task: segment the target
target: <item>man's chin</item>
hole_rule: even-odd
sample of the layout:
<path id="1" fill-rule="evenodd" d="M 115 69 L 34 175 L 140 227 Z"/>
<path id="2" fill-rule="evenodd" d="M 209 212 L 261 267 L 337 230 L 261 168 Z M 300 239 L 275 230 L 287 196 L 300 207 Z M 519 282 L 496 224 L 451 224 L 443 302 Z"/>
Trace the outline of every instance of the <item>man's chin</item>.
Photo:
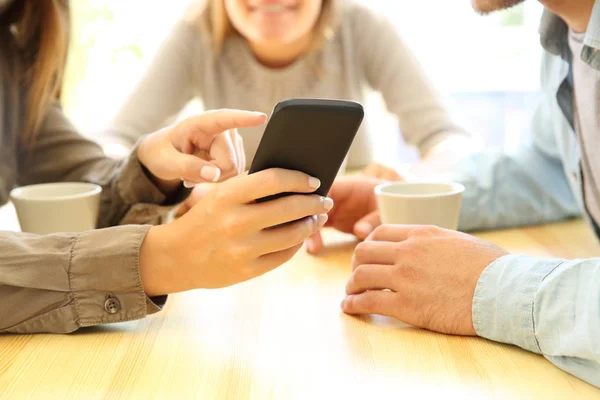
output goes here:
<path id="1" fill-rule="evenodd" d="M 526 0 L 471 0 L 473 8 L 479 13 L 483 14 L 487 14 L 496 11 L 510 8 L 519 4 Z"/>

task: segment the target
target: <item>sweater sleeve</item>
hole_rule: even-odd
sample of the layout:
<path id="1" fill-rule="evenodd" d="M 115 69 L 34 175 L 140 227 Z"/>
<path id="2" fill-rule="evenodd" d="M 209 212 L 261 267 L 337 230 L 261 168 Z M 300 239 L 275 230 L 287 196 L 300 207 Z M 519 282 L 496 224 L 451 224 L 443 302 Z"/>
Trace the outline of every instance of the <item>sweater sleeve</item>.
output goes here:
<path id="1" fill-rule="evenodd" d="M 349 17 L 352 18 L 352 31 L 357 50 L 356 55 L 364 71 L 368 85 L 381 94 L 389 111 L 397 116 L 405 143 L 417 147 L 421 154 L 425 154 L 434 146 L 445 140 L 459 136 L 463 138 L 471 136 L 452 120 L 438 93 L 428 78 L 419 62 L 388 19 L 375 13 L 366 6 L 354 4 L 351 9 Z"/>
<path id="2" fill-rule="evenodd" d="M 102 143 L 116 143 L 131 147 L 143 134 L 155 131 L 173 121 L 195 94 L 201 92 L 202 61 L 197 52 L 203 52 L 206 47 L 202 46 L 202 38 L 199 30 L 189 22 L 181 21 L 175 27 L 163 43 L 151 62 L 150 66 L 111 122 L 107 130 L 97 139 Z"/>
<path id="3" fill-rule="evenodd" d="M 71 181 L 96 183 L 102 187 L 102 191 L 98 227 L 105 227 L 117 225 L 121 223 L 156 224 L 166 222 L 174 211 L 173 205 L 183 201 L 190 192 L 182 186 L 174 194 L 167 196 L 158 189 L 150 179 L 137 157 L 137 146 L 132 150 L 130 156 L 126 159 L 119 161 L 105 157 L 101 148 L 95 143 L 79 135 L 64 115 L 59 105 L 55 104 L 49 110 L 32 147 L 20 150 L 20 165 L 19 184 L 24 185 L 52 182 L 66 182 Z"/>

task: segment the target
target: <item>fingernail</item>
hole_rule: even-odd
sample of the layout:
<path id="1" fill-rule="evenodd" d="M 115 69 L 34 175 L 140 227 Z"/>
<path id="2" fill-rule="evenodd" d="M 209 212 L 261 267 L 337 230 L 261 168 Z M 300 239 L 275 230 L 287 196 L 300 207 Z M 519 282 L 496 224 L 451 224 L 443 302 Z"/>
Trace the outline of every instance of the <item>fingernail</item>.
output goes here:
<path id="1" fill-rule="evenodd" d="M 208 181 L 215 182 L 219 180 L 221 173 L 220 169 L 212 166 L 204 166 L 201 170 L 200 174 L 203 179 Z"/>
<path id="2" fill-rule="evenodd" d="M 309 186 L 314 189 L 318 189 L 321 185 L 321 183 L 319 179 L 314 177 L 310 177 L 309 180 Z"/>
<path id="3" fill-rule="evenodd" d="M 320 214 L 317 219 L 317 223 L 319 227 L 323 227 L 324 226 L 328 219 L 328 215 L 326 214 Z"/>
<path id="4" fill-rule="evenodd" d="M 355 228 L 357 232 L 365 236 L 369 235 L 373 232 L 374 228 L 371 224 L 365 221 L 364 221 L 357 223 Z"/>
<path id="5" fill-rule="evenodd" d="M 347 297 L 343 299 L 340 304 L 341 309 L 344 310 L 347 302 Z"/>
<path id="6" fill-rule="evenodd" d="M 253 114 L 260 117 L 264 118 L 265 121 L 263 123 L 268 119 L 268 116 L 265 114 L 261 112 L 252 112 L 252 114 Z"/>
<path id="7" fill-rule="evenodd" d="M 196 186 L 196 183 L 195 183 L 191 181 L 187 181 L 187 180 L 183 182 L 184 187 L 187 188 L 192 188 Z"/>
<path id="8" fill-rule="evenodd" d="M 314 242 L 310 239 L 306 239 L 305 242 L 306 247 L 308 252 L 310 253 L 314 253 Z"/>
<path id="9" fill-rule="evenodd" d="M 333 208 L 334 204 L 333 200 L 331 198 L 327 198 L 326 197 L 322 198 L 323 205 L 326 210 L 329 211 Z"/>

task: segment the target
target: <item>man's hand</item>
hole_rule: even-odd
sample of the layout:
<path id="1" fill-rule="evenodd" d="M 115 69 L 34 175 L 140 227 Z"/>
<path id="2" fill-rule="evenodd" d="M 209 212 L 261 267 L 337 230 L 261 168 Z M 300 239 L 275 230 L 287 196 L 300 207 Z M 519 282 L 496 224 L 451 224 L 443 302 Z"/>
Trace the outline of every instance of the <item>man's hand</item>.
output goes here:
<path id="1" fill-rule="evenodd" d="M 365 241 L 356 247 L 352 264 L 353 272 L 346 286 L 347 295 L 341 306 L 343 311 L 349 314 L 378 314 L 394 317 L 408 324 L 448 334 L 467 335 L 476 335 L 472 319 L 472 304 L 476 285 L 483 270 L 494 261 L 509 253 L 489 243 L 463 233 L 430 226 L 381 225 Z"/>
<path id="2" fill-rule="evenodd" d="M 373 163 L 366 167 L 362 172 L 361 175 L 365 176 L 384 180 L 389 181 L 403 181 L 407 179 L 393 168 L 383 164 L 377 163 Z"/>
<path id="3" fill-rule="evenodd" d="M 326 225 L 345 233 L 352 233 L 361 239 L 365 239 L 380 223 L 380 221 L 374 190 L 377 185 L 386 182 L 379 179 L 356 176 L 351 177 L 342 177 L 337 179 L 332 186 L 328 196 L 333 199 L 335 206 L 329 213 L 328 223 Z M 320 233 L 317 233 L 305 241 L 309 253 L 314 254 L 318 253 L 321 249 L 323 245 Z"/>

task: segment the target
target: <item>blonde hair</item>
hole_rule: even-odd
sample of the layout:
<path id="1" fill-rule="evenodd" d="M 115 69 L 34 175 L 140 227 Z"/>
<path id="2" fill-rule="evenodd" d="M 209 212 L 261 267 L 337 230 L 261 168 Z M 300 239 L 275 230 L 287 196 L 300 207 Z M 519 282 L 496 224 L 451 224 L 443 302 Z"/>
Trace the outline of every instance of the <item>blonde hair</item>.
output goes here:
<path id="1" fill-rule="evenodd" d="M 225 7 L 224 0 L 205 0 L 206 2 L 196 18 L 202 28 L 207 30 L 212 40 L 212 47 L 215 55 L 219 55 L 227 38 L 237 33 L 227 14 Z M 316 39 L 311 47 L 312 52 L 319 49 L 325 41 L 328 38 L 333 34 L 337 21 L 336 4 L 338 0 L 322 0 L 322 6 L 320 15 L 314 28 L 316 35 Z"/>
<path id="2" fill-rule="evenodd" d="M 47 111 L 48 105 L 53 101 L 59 99 L 68 45 L 68 31 L 69 23 L 68 0 L 16 0 L 7 12 L 13 14 L 10 20 L 11 30 L 24 58 L 25 68 L 21 77 L 27 90 L 27 104 L 25 126 L 21 136 L 22 143 L 29 147 L 33 144 L 37 132 Z"/>

